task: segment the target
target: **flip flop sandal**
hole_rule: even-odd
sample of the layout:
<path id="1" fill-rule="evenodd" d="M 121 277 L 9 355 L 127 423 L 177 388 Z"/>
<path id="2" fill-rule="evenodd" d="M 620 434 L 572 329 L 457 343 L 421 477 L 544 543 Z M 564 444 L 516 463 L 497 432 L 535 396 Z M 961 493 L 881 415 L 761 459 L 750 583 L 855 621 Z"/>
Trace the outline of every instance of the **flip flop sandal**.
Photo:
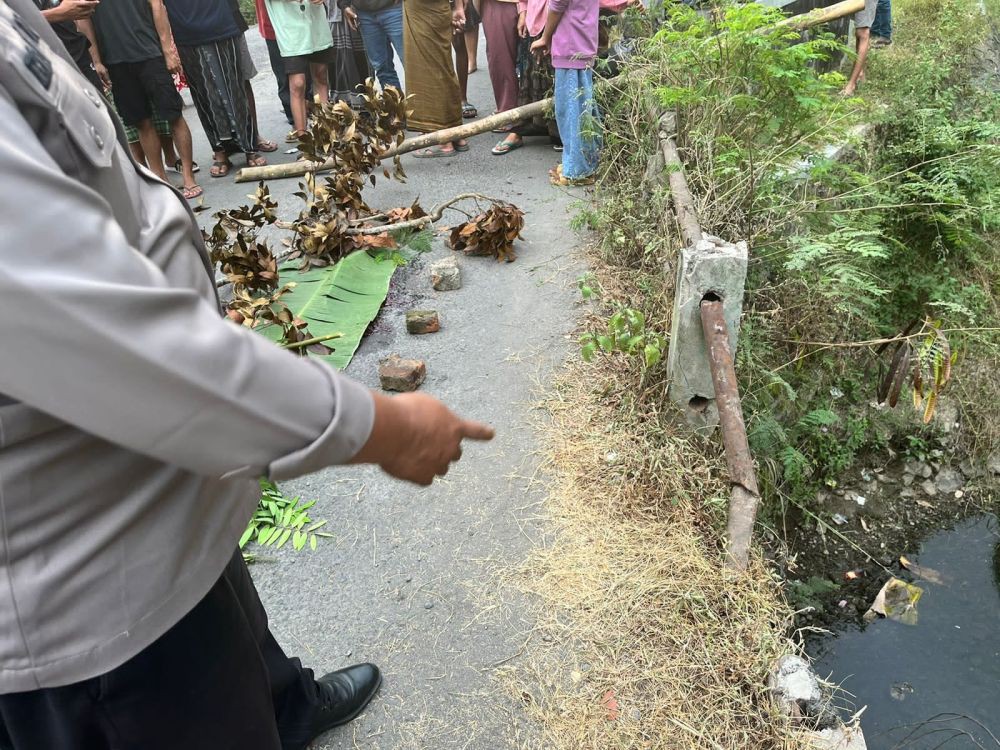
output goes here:
<path id="1" fill-rule="evenodd" d="M 173 165 L 167 165 L 166 170 L 179 174 L 182 174 L 183 164 L 179 158 Z M 196 173 L 200 171 L 200 167 L 197 162 L 192 161 L 192 172 Z"/>
<path id="2" fill-rule="evenodd" d="M 219 178 L 226 177 L 230 172 L 233 166 L 230 161 L 217 161 L 213 160 L 209 175 L 213 178 Z"/>
<path id="3" fill-rule="evenodd" d="M 510 133 L 513 129 L 514 125 L 508 125 L 506 126 L 502 126 L 494 129 L 490 132 L 501 134 Z"/>
<path id="4" fill-rule="evenodd" d="M 300 136 L 305 134 L 304 131 L 300 131 L 292 130 L 286 135 L 285 140 L 286 143 L 298 143 Z"/>
<path id="5" fill-rule="evenodd" d="M 261 167 L 267 165 L 267 160 L 258 153 L 254 152 L 246 155 L 246 161 L 247 167 Z"/>
<path id="6" fill-rule="evenodd" d="M 416 152 L 412 155 L 416 158 L 422 158 L 426 159 L 431 158 L 447 158 L 454 157 L 457 152 L 457 148 L 450 151 L 444 151 L 439 148 L 428 148 Z"/>
<path id="7" fill-rule="evenodd" d="M 278 149 L 278 145 L 274 142 L 264 139 L 260 139 L 256 145 L 259 152 L 270 153 L 275 151 Z"/>
<path id="8" fill-rule="evenodd" d="M 192 200 L 202 196 L 204 193 L 203 188 L 199 185 L 192 186 L 186 186 L 181 188 L 182 195 L 188 200 Z"/>
<path id="9" fill-rule="evenodd" d="M 470 146 L 468 143 L 462 144 L 453 143 L 453 147 L 456 152 L 462 153 L 470 151 Z"/>
<path id="10" fill-rule="evenodd" d="M 462 115 L 464 119 L 475 119 L 478 115 L 478 111 L 476 107 L 465 101 L 462 106 Z"/>
<path id="11" fill-rule="evenodd" d="M 523 139 L 515 142 L 510 142 L 505 140 L 498 143 L 490 152 L 494 155 L 505 155 L 523 146 Z"/>
<path id="12" fill-rule="evenodd" d="M 573 187 L 593 185 L 595 182 L 595 176 L 571 179 L 564 176 L 560 173 L 554 175 L 550 171 L 550 183 L 555 186 L 566 187 Z"/>

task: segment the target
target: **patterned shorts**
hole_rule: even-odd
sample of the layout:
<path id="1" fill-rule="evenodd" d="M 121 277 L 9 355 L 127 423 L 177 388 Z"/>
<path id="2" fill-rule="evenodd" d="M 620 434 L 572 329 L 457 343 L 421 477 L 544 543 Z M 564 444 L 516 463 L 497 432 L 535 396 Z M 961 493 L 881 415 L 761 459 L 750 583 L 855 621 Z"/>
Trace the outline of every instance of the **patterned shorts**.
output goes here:
<path id="1" fill-rule="evenodd" d="M 169 122 L 160 117 L 154 108 L 152 108 L 152 121 L 157 133 L 162 136 L 170 137 L 172 134 Z M 127 139 L 130 144 L 139 142 L 139 136 L 138 129 L 123 122 L 123 126 Z M 114 108 L 113 100 L 111 100 L 112 108 Z"/>

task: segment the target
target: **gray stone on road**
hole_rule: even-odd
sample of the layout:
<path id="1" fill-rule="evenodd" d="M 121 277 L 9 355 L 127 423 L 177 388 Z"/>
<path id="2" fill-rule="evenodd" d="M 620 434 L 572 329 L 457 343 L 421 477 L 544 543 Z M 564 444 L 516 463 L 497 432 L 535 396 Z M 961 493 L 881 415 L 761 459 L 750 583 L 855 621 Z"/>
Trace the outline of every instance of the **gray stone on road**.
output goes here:
<path id="1" fill-rule="evenodd" d="M 266 551 L 252 569 L 276 637 L 289 652 L 320 673 L 366 660 L 380 665 L 386 676 L 381 694 L 362 717 L 312 745 L 321 750 L 356 748 L 497 750 L 532 745 L 535 734 L 525 720 L 521 701 L 507 694 L 494 677 L 499 663 L 518 658 L 533 625 L 524 598 L 497 583 L 496 572 L 516 568 L 535 545 L 544 543 L 544 531 L 536 520 L 545 491 L 537 476 L 539 446 L 530 422 L 538 387 L 574 348 L 574 310 L 579 298 L 574 282 L 583 270 L 574 252 L 577 239 L 569 229 L 574 202 L 583 197 L 550 187 L 546 172 L 559 158 L 545 139 L 529 139 L 526 147 L 501 158 L 488 152 L 501 135 L 487 134 L 471 139 L 471 152 L 447 159 L 420 160 L 404 155 L 407 184 L 381 180 L 364 194 L 374 209 L 410 205 L 417 196 L 426 208 L 462 192 L 479 192 L 515 203 L 526 212 L 526 224 L 516 263 L 499 263 L 489 258 L 462 259 L 463 288 L 439 294 L 431 286 L 429 264 L 453 254 L 436 238 L 431 252 L 397 271 L 388 302 L 346 373 L 378 389 L 378 361 L 391 353 L 427 362 L 427 379 L 422 388 L 464 416 L 494 424 L 498 437 L 490 444 L 467 444 L 464 459 L 429 489 L 418 488 L 389 479 L 373 467 L 336 467 L 281 486 L 286 493 L 319 500 L 312 513 L 333 535 L 314 552 Z M 287 130 L 261 40 L 253 28 L 246 36 L 261 73 L 253 81 L 263 136 L 281 143 L 280 151 L 267 155 L 271 164 L 295 158 L 284 154 Z M 184 110 L 192 129 L 207 211 L 198 215 L 203 227 L 211 226 L 214 211 L 243 204 L 255 185 L 208 177 L 211 155 L 193 108 Z M 416 308 L 436 309 L 448 323 L 438 334 L 415 337 L 405 333 L 405 311 Z M 470 77 L 470 99 L 485 116 L 494 108 L 481 41 L 479 71 Z M 268 182 L 282 218 L 293 218 L 299 207 L 296 179 Z M 442 224 L 462 220 L 462 214 L 448 211 Z"/>

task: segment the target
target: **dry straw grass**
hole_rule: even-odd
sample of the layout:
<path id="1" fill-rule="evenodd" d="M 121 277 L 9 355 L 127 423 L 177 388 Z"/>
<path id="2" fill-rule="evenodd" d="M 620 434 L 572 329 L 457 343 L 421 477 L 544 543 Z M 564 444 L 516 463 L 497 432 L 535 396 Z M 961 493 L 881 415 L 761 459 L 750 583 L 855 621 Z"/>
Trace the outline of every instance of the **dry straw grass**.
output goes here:
<path id="1" fill-rule="evenodd" d="M 757 560 L 747 576 L 724 573 L 718 534 L 728 494 L 723 460 L 713 445 L 697 445 L 675 434 L 657 411 L 656 399 L 636 397 L 638 378 L 630 376 L 620 360 L 586 366 L 574 360 L 541 406 L 549 491 L 546 508 L 553 531 L 553 543 L 533 555 L 515 583 L 540 601 L 538 628 L 522 660 L 502 668 L 502 680 L 541 727 L 540 747 L 562 750 L 633 748 L 771 748 L 796 746 L 794 731 L 766 697 L 766 678 L 777 657 L 793 649 L 786 637 L 790 615 L 769 572 Z M 604 278 L 605 290 L 615 281 Z"/>

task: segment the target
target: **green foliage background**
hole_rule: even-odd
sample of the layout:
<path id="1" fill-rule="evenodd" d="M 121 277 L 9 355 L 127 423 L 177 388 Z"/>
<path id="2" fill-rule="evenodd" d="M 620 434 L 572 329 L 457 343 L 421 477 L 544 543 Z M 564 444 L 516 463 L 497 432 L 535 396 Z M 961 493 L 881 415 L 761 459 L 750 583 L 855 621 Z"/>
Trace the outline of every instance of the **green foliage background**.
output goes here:
<path id="1" fill-rule="evenodd" d="M 890 448 L 902 454 L 943 448 L 936 425 L 925 426 L 905 404 L 892 412 L 872 404 L 889 352 L 857 343 L 896 336 L 915 320 L 939 326 L 960 355 L 950 396 L 963 411 L 963 438 L 950 449 L 984 454 L 998 445 L 1000 397 L 993 368 L 1000 355 L 1000 260 L 1000 99 L 988 60 L 996 53 L 996 16 L 987 16 L 978 0 L 898 0 L 894 5 L 895 44 L 871 54 L 862 98 L 842 98 L 843 73 L 825 71 L 846 50 L 832 37 L 818 30 L 800 43 L 799 34 L 774 29 L 782 13 L 756 3 L 720 3 L 709 17 L 676 3 L 656 13 L 630 16 L 625 24 L 645 32 L 629 74 L 612 82 L 602 97 L 606 146 L 596 208 L 583 210 L 580 221 L 598 231 L 602 257 L 617 277 L 608 295 L 609 313 L 624 307 L 641 311 L 648 333 L 669 331 L 673 264 L 680 246 L 664 186 L 645 172 L 657 145 L 649 114 L 668 108 L 676 111 L 678 143 L 703 230 L 730 240 L 747 239 L 752 249 L 738 364 L 752 450 L 761 467 L 768 512 L 779 513 L 787 501 L 808 505 L 819 487 L 835 485 L 861 457 Z M 649 386 L 647 374 L 642 397 L 665 390 Z"/>
<path id="2" fill-rule="evenodd" d="M 257 24 L 255 0 L 239 0 L 239 4 L 241 12 L 244 18 L 250 26 Z"/>

